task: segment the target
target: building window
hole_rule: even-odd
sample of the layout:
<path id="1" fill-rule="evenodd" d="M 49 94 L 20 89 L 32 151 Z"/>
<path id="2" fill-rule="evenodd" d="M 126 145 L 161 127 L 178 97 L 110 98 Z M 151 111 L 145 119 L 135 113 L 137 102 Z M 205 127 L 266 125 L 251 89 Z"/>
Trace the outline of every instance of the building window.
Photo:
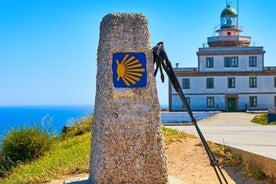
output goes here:
<path id="1" fill-rule="evenodd" d="M 238 67 L 238 57 L 225 57 L 224 60 L 224 66 L 227 67 Z"/>
<path id="2" fill-rule="evenodd" d="M 235 78 L 228 78 L 228 88 L 235 88 Z"/>
<path id="3" fill-rule="evenodd" d="M 256 67 L 257 65 L 257 57 L 255 56 L 250 56 L 249 59 L 249 66 L 252 67 Z"/>
<path id="4" fill-rule="evenodd" d="M 276 87 L 276 77 L 274 77 L 274 87 Z"/>
<path id="5" fill-rule="evenodd" d="M 213 68 L 214 66 L 214 58 L 212 57 L 206 57 L 206 68 Z"/>
<path id="6" fill-rule="evenodd" d="M 182 81 L 182 88 L 185 89 L 189 89 L 190 87 L 190 79 L 188 78 L 183 78 Z"/>
<path id="7" fill-rule="evenodd" d="M 250 96 L 249 99 L 249 103 L 250 107 L 257 107 L 257 96 Z"/>
<path id="8" fill-rule="evenodd" d="M 274 96 L 274 108 L 276 108 L 276 96 Z"/>
<path id="9" fill-rule="evenodd" d="M 257 88 L 257 77 L 250 77 L 249 80 L 249 87 L 252 88 Z"/>
<path id="10" fill-rule="evenodd" d="M 207 97 L 207 108 L 213 108 L 214 106 L 214 97 Z"/>
<path id="11" fill-rule="evenodd" d="M 207 78 L 206 81 L 206 87 L 207 89 L 211 89 L 214 88 L 214 78 Z"/>

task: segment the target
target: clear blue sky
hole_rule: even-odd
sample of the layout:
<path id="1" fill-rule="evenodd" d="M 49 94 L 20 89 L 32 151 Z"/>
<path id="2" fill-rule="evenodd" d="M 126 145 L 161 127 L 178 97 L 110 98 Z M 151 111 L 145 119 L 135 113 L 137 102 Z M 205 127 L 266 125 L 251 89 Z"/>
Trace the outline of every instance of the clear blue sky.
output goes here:
<path id="1" fill-rule="evenodd" d="M 101 19 L 110 12 L 138 12 L 148 16 L 152 47 L 159 41 L 164 41 L 166 50 L 173 65 L 178 62 L 181 67 L 197 66 L 196 50 L 207 42 L 207 36 L 213 36 L 220 23 L 220 13 L 226 6 L 226 0 L 164 0 L 157 1 L 142 0 L 136 1 L 126 0 L 0 0 L 0 105 L 45 105 L 68 104 L 94 104 L 96 73 L 96 58 L 99 36 L 99 27 Z M 239 0 L 239 25 L 243 30 L 242 35 L 251 36 L 253 45 L 264 46 L 265 52 L 265 66 L 276 66 L 276 35 L 275 13 L 276 1 L 266 0 Z M 158 93 L 161 104 L 168 104 L 168 83 L 161 84 L 158 77 Z M 236 0 L 229 0 L 233 8 L 237 9 Z"/>

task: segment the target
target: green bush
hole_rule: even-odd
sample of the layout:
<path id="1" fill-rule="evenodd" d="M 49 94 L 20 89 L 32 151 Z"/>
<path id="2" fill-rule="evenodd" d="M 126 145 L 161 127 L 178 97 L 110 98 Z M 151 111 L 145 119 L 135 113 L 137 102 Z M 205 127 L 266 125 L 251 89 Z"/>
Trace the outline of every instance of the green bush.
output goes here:
<path id="1" fill-rule="evenodd" d="M 253 178 L 259 180 L 266 180 L 268 177 L 263 170 L 263 168 L 259 165 L 251 161 L 247 161 L 245 165 L 246 165 L 245 173 L 247 177 Z"/>
<path id="2" fill-rule="evenodd" d="M 251 122 L 263 125 L 276 125 L 276 122 L 272 122 L 268 123 L 267 120 L 267 114 L 265 113 L 261 114 L 259 114 L 254 117 L 251 121 Z"/>
<path id="3" fill-rule="evenodd" d="M 242 162 L 242 158 L 240 154 L 241 153 L 236 153 L 232 151 L 230 147 L 224 144 L 216 144 L 216 146 L 213 146 L 211 149 L 212 153 L 217 157 L 219 158 L 220 163 L 226 166 L 235 167 L 241 164 Z"/>
<path id="4" fill-rule="evenodd" d="M 14 129 L 7 133 L 7 134 L 2 141 L 2 157 L 4 157 L 4 160 L 9 160 L 15 165 L 18 163 L 22 162 L 31 161 L 37 158 L 42 155 L 50 149 L 51 143 L 51 137 L 49 133 L 41 131 L 40 129 L 33 127 L 28 128 L 24 127 L 20 129 Z"/>
<path id="5" fill-rule="evenodd" d="M 91 117 L 83 118 L 74 124 L 70 126 L 65 126 L 62 128 L 62 132 L 61 134 L 62 138 L 78 136 L 79 135 L 81 135 L 87 132 L 91 132 L 93 119 L 93 116 L 89 116 Z"/>
<path id="6" fill-rule="evenodd" d="M 0 178 L 1 178 L 5 177 L 14 165 L 10 159 L 5 157 L 1 151 L 0 152 Z"/>
<path id="7" fill-rule="evenodd" d="M 265 125 L 263 124 L 267 124 L 267 114 L 259 114 L 255 116 L 251 121 L 255 123 L 261 124 Z"/>

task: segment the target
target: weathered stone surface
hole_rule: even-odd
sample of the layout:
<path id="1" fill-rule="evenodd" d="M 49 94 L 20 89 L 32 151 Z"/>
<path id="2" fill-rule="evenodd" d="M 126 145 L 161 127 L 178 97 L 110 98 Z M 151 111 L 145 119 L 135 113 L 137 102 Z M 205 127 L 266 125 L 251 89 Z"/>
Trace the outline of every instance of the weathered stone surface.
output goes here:
<path id="1" fill-rule="evenodd" d="M 161 128 L 160 107 L 158 102 L 156 85 L 154 75 L 153 62 L 150 43 L 150 37 L 148 29 L 148 22 L 145 16 L 141 14 L 129 13 L 113 13 L 105 16 L 101 22 L 100 31 L 100 37 L 98 49 L 97 66 L 97 79 L 93 129 L 89 179 L 91 183 L 104 184 L 134 183 L 153 184 L 166 184 L 168 179 L 166 159 Z M 147 61 L 146 67 L 147 73 L 147 86 L 142 88 L 115 88 L 113 84 L 112 75 L 112 55 L 116 52 L 145 52 Z"/>

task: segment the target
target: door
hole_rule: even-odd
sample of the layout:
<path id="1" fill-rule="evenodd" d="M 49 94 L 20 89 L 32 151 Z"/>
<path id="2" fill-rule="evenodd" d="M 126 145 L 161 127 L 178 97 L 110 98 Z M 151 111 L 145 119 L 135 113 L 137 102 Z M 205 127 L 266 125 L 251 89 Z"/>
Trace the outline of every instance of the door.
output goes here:
<path id="1" fill-rule="evenodd" d="M 235 112 L 236 110 L 236 98 L 228 98 L 228 102 L 227 105 L 228 109 L 226 109 L 230 112 Z"/>

